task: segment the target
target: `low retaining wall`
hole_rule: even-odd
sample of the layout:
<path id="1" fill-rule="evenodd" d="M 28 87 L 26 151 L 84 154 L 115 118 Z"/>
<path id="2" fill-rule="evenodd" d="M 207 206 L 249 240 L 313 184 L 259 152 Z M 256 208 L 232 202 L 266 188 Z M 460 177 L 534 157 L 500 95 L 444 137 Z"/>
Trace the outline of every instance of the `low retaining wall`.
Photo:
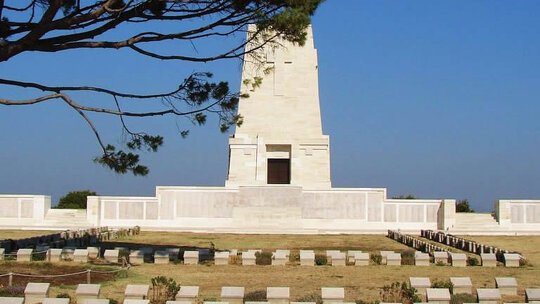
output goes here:
<path id="1" fill-rule="evenodd" d="M 30 225 L 36 222 L 43 221 L 48 211 L 51 207 L 51 200 L 50 196 L 38 195 L 0 195 L 0 226 L 7 225 L 15 225 L 19 226 Z"/>

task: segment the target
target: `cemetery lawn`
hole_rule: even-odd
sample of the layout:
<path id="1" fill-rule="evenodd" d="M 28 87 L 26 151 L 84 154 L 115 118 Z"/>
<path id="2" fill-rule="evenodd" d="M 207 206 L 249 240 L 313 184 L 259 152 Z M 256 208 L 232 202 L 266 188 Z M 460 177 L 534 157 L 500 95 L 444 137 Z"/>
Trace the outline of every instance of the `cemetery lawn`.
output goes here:
<path id="1" fill-rule="evenodd" d="M 13 240 L 27 238 L 37 236 L 52 234 L 60 232 L 60 231 L 38 230 L 0 230 L 0 240 L 9 239 L 15 239 Z"/>
<path id="2" fill-rule="evenodd" d="M 456 268 L 449 266 L 387 266 L 383 265 L 334 267 L 328 266 L 301 267 L 296 265 L 280 266 L 242 266 L 236 265 L 216 266 L 212 264 L 189 265 L 177 264 L 160 265 L 146 264 L 131 267 L 126 278 L 119 278 L 106 282 L 101 282 L 102 288 L 101 297 L 122 301 L 124 288 L 129 284 L 151 284 L 150 279 L 156 276 L 165 276 L 173 278 L 182 285 L 200 285 L 200 300 L 219 300 L 221 286 L 245 286 L 248 293 L 274 286 L 287 286 L 291 288 L 291 300 L 296 300 L 311 294 L 320 294 L 320 287 L 345 287 L 347 301 L 361 300 L 366 301 L 380 300 L 379 293 L 381 287 L 397 281 L 402 282 L 413 276 L 420 277 L 430 277 L 432 282 L 436 280 L 447 280 L 452 276 L 470 276 L 476 288 L 488 287 L 495 288 L 494 277 L 515 277 L 519 285 L 519 297 L 504 297 L 504 302 L 524 302 L 524 288 L 540 288 L 540 236 L 512 237 L 493 236 L 489 237 L 466 236 L 466 238 L 509 249 L 519 251 L 528 259 L 530 265 L 520 268 L 490 268 L 476 267 Z M 293 253 L 300 249 L 314 249 L 320 251 L 328 249 L 353 250 L 362 250 L 374 253 L 380 250 L 393 250 L 402 252 L 411 249 L 381 235 L 261 235 L 205 234 L 165 232 L 141 232 L 141 234 L 116 241 L 112 241 L 106 245 L 135 247 L 152 246 L 194 248 L 209 248 L 211 241 L 217 249 L 291 249 Z M 53 285 L 51 297 L 63 292 L 74 295 L 76 284 L 86 282 L 84 277 L 79 281 L 74 279 L 71 284 Z M 0 274 L 17 270 L 18 264 L 3 262 Z M 51 269 L 64 268 L 74 262 L 52 263 Z M 26 273 L 39 273 L 26 268 Z"/>

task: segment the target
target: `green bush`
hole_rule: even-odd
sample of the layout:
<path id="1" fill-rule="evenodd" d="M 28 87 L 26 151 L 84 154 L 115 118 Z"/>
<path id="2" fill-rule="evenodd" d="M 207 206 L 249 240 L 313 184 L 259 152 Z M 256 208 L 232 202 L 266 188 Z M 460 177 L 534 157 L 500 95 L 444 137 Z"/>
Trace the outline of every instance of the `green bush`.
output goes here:
<path id="1" fill-rule="evenodd" d="M 315 264 L 319 266 L 326 265 L 327 265 L 328 262 L 327 257 L 325 254 L 316 254 L 315 257 Z"/>
<path id="2" fill-rule="evenodd" d="M 475 257 L 470 257 L 470 255 L 467 259 L 467 264 L 470 266 L 478 266 L 479 264 L 479 260 Z"/>
<path id="3" fill-rule="evenodd" d="M 299 253 L 297 252 L 290 252 L 289 257 L 289 261 L 294 263 L 295 262 L 299 261 L 300 259 Z"/>
<path id="4" fill-rule="evenodd" d="M 271 252 L 263 251 L 261 252 L 257 252 L 255 253 L 256 259 L 256 265 L 271 265 L 272 263 L 272 254 Z"/>
<path id="5" fill-rule="evenodd" d="M 72 191 L 60 198 L 58 203 L 55 208 L 62 209 L 86 209 L 87 203 L 87 196 L 93 196 L 98 195 L 94 192 L 89 190 L 83 190 L 81 191 Z"/>
<path id="6" fill-rule="evenodd" d="M 460 294 L 455 294 L 451 295 L 451 299 L 450 304 L 455 304 L 472 303 L 476 303 L 477 301 L 477 297 L 471 294 L 462 293 Z"/>
<path id="7" fill-rule="evenodd" d="M 411 287 L 405 282 L 399 283 L 401 282 L 395 282 L 391 284 L 383 286 L 383 287 L 380 291 L 381 302 L 394 303 L 400 303 L 409 304 L 421 302 L 421 298 L 417 295 L 417 291 L 415 288 Z"/>
<path id="8" fill-rule="evenodd" d="M 253 301 L 257 302 L 262 301 L 266 301 L 266 295 L 267 297 L 266 290 L 255 290 L 257 291 L 250 292 L 245 294 L 244 299 L 245 302 Z"/>
<path id="9" fill-rule="evenodd" d="M 370 257 L 371 261 L 375 264 L 377 265 L 381 265 L 382 261 L 382 256 L 379 254 L 371 254 Z"/>
<path id="10" fill-rule="evenodd" d="M 150 300 L 151 304 L 163 304 L 167 301 L 174 301 L 177 293 L 180 289 L 180 285 L 174 279 L 163 276 L 158 276 L 151 279 L 152 287 L 152 294 Z"/>
<path id="11" fill-rule="evenodd" d="M 404 265 L 415 265 L 415 250 L 407 250 L 401 253 L 401 264 Z"/>
<path id="12" fill-rule="evenodd" d="M 450 293 L 453 293 L 453 283 L 449 280 L 436 280 L 431 284 L 431 288 L 445 288 L 449 289 Z"/>

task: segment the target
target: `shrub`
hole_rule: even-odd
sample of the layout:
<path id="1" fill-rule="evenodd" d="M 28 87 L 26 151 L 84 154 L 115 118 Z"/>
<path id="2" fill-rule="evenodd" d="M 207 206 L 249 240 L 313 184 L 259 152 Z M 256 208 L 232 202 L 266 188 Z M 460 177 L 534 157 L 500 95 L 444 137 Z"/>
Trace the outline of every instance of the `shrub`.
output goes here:
<path id="1" fill-rule="evenodd" d="M 450 293 L 453 293 L 453 283 L 449 280 L 436 280 L 431 284 L 431 288 L 445 288 L 449 289 Z"/>
<path id="2" fill-rule="evenodd" d="M 297 299 L 296 298 L 296 302 L 313 302 L 317 304 L 321 304 L 323 303 L 321 295 L 314 293 L 313 294 L 309 294 Z"/>
<path id="3" fill-rule="evenodd" d="M 416 293 L 417 290 L 415 288 L 411 287 L 405 282 L 399 283 L 401 282 L 395 282 L 389 285 L 385 285 L 380 291 L 381 302 L 400 303 L 409 304 L 421 302 L 420 297 Z"/>
<path id="4" fill-rule="evenodd" d="M 470 266 L 478 266 L 479 264 L 479 262 L 477 258 L 475 257 L 470 257 L 470 255 L 467 259 L 467 264 Z"/>
<path id="5" fill-rule="evenodd" d="M 379 254 L 371 254 L 370 258 L 373 263 L 377 265 L 381 265 L 382 261 L 382 256 Z"/>
<path id="6" fill-rule="evenodd" d="M 266 290 L 255 290 L 257 291 L 250 292 L 245 294 L 244 299 L 245 302 L 251 301 L 255 301 L 257 302 L 262 301 L 266 301 L 266 295 L 267 297 Z"/>
<path id="7" fill-rule="evenodd" d="M 1 287 L 0 290 L 0 297 L 23 297 L 24 295 L 25 286 L 7 286 L 5 287 Z"/>
<path id="8" fill-rule="evenodd" d="M 65 298 L 69 299 L 70 304 L 72 301 L 72 299 L 70 295 L 66 293 L 61 293 L 57 295 L 56 298 Z"/>
<path id="9" fill-rule="evenodd" d="M 526 259 L 522 257 L 521 257 L 519 261 L 519 266 L 521 267 L 532 266 L 532 264 Z"/>
<path id="10" fill-rule="evenodd" d="M 65 209 L 86 209 L 87 201 L 87 196 L 95 196 L 97 193 L 89 190 L 84 190 L 80 191 L 72 191 L 60 198 L 58 205 L 54 208 Z"/>
<path id="11" fill-rule="evenodd" d="M 401 263 L 403 265 L 415 265 L 415 251 L 413 250 L 407 250 L 403 252 L 402 251 L 401 258 L 402 256 Z"/>
<path id="12" fill-rule="evenodd" d="M 118 300 L 114 299 L 109 299 L 109 304 L 118 304 Z"/>
<path id="13" fill-rule="evenodd" d="M 170 300 L 174 301 L 177 294 L 180 288 L 180 286 L 174 279 L 163 276 L 158 276 L 151 279 L 152 287 L 152 296 L 150 300 L 152 304 L 163 304 Z"/>
<path id="14" fill-rule="evenodd" d="M 451 299 L 450 304 L 455 304 L 472 303 L 476 303 L 477 301 L 477 297 L 471 294 L 462 293 L 460 294 L 455 294 L 451 295 Z"/>
<path id="15" fill-rule="evenodd" d="M 294 263 L 300 260 L 300 257 L 298 252 L 290 252 L 289 257 L 289 261 Z"/>
<path id="16" fill-rule="evenodd" d="M 446 266 L 444 262 L 442 261 L 438 261 L 434 264 L 437 266 Z"/>
<path id="17" fill-rule="evenodd" d="M 327 256 L 323 254 L 316 254 L 315 257 L 315 264 L 319 266 L 326 265 L 328 264 Z"/>
<path id="18" fill-rule="evenodd" d="M 464 200 L 458 200 L 456 203 L 456 212 L 469 213 L 473 213 L 474 211 L 470 206 L 468 200 L 466 199 L 462 199 Z"/>
<path id="19" fill-rule="evenodd" d="M 261 252 L 257 252 L 255 253 L 256 259 L 256 265 L 271 265 L 272 263 L 272 254 L 271 252 L 263 251 Z"/>
<path id="20" fill-rule="evenodd" d="M 230 256 L 229 260 L 230 264 L 235 265 L 242 265 L 242 261 L 240 256 L 236 255 L 232 255 L 234 256 Z"/>

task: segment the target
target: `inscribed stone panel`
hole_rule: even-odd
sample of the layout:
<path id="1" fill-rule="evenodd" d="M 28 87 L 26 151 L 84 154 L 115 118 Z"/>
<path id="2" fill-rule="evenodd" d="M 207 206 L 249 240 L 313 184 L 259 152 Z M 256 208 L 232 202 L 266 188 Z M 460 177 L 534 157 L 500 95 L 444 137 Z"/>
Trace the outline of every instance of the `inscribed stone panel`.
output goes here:
<path id="1" fill-rule="evenodd" d="M 399 210 L 399 214 L 398 221 L 401 222 L 423 222 L 424 218 L 424 205 L 414 206 L 416 205 L 398 205 Z"/>
<path id="2" fill-rule="evenodd" d="M 521 206 L 512 205 L 511 208 L 511 222 L 514 223 L 524 223 L 524 210 L 523 206 L 519 205 Z"/>
<path id="3" fill-rule="evenodd" d="M 119 219 L 143 219 L 143 214 L 144 202 L 142 201 L 136 201 L 132 202 L 124 201 L 120 201 L 119 204 Z"/>
<path id="4" fill-rule="evenodd" d="M 373 221 L 378 222 L 383 220 L 381 208 L 384 199 L 382 193 L 368 193 L 368 221 Z"/>
<path id="5" fill-rule="evenodd" d="M 159 219 L 158 218 L 158 209 L 159 207 L 158 202 L 146 202 L 146 219 L 151 220 Z"/>
<path id="6" fill-rule="evenodd" d="M 435 223 L 437 222 L 439 206 L 432 205 L 428 205 L 426 209 L 426 222 Z"/>
<path id="7" fill-rule="evenodd" d="M 232 217 L 232 203 L 234 194 L 225 192 L 185 192 L 177 194 L 177 217 L 200 217 L 223 218 L 228 218 Z"/>
<path id="8" fill-rule="evenodd" d="M 115 201 L 103 201 L 104 215 L 104 219 L 116 219 L 117 217 L 117 202 Z"/>
<path id="9" fill-rule="evenodd" d="M 18 206 L 17 199 L 15 198 L 0 198 L 0 217 L 8 218 L 17 217 L 18 215 Z"/>
<path id="10" fill-rule="evenodd" d="M 21 218 L 32 218 L 33 216 L 33 201 L 31 200 L 21 200 Z"/>
<path id="11" fill-rule="evenodd" d="M 538 205 L 527 205 L 527 223 L 540 223 L 540 206 Z"/>
<path id="12" fill-rule="evenodd" d="M 396 222 L 397 218 L 397 206 L 394 204 L 385 204 L 384 209 L 384 221 L 387 222 Z"/>
<path id="13" fill-rule="evenodd" d="M 174 193 L 168 192 L 164 191 L 166 192 L 162 192 L 161 197 L 161 201 L 159 213 L 160 215 L 160 219 L 167 220 L 171 220 L 175 218 L 174 207 L 175 200 Z"/>
<path id="14" fill-rule="evenodd" d="M 364 193 L 304 193 L 302 199 L 302 218 L 309 219 L 359 219 L 364 220 L 366 219 L 365 208 L 365 198 Z"/>

